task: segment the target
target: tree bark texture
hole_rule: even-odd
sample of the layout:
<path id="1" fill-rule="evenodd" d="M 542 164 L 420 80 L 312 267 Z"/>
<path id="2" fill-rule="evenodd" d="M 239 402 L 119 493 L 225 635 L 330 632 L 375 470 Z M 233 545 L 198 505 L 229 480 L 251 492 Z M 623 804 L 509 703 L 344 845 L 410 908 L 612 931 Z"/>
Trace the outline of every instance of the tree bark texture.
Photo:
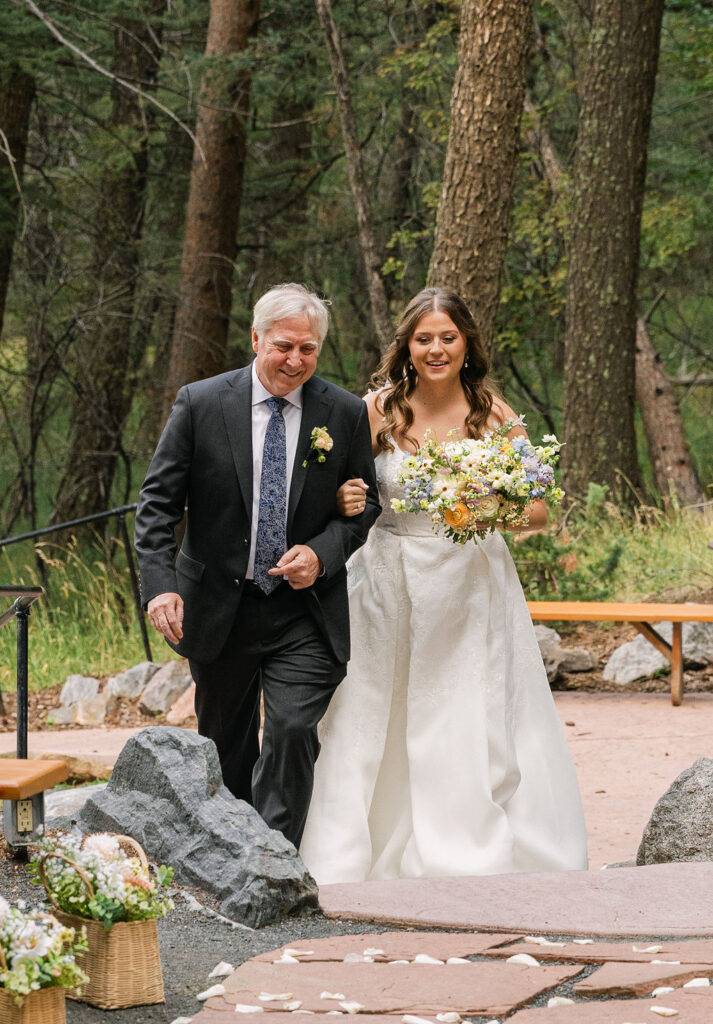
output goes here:
<path id="1" fill-rule="evenodd" d="M 532 3 L 528 0 L 462 0 L 457 73 L 451 97 L 451 123 L 443 177 L 443 185 L 428 284 L 450 288 L 459 293 L 470 307 L 487 350 L 492 351 L 503 263 L 507 245 L 512 210 L 514 175 L 518 152 L 519 126 L 524 102 L 526 60 L 532 28 Z"/>
<path id="2" fill-rule="evenodd" d="M 332 11 L 330 0 L 316 0 L 316 7 L 326 42 L 339 112 L 348 173 L 357 219 L 359 241 L 364 263 L 374 337 L 365 340 L 361 355 L 359 375 L 363 384 L 378 363 L 380 355 L 393 339 L 393 326 L 389 313 L 386 290 L 380 270 L 383 258 L 376 241 L 369 192 L 364 169 L 346 64 L 339 34 Z"/>
<path id="3" fill-rule="evenodd" d="M 0 127 L 6 139 L 0 138 L 0 232 L 0 332 L 3 324 L 5 305 L 12 262 L 12 255 L 17 228 L 20 199 L 17 182 L 21 183 L 26 150 L 31 107 L 35 92 L 35 82 L 33 77 L 16 66 L 10 66 L 0 73 Z M 10 157 L 5 152 L 5 148 L 9 149 Z"/>
<path id="4" fill-rule="evenodd" d="M 680 504 L 695 504 L 705 500 L 692 463 L 688 444 L 683 428 L 679 407 L 670 382 L 663 369 L 660 357 L 653 347 L 643 319 L 638 317 L 636 328 L 636 395 L 642 417 L 656 487 L 665 502 L 670 500 L 675 496 Z"/>
<path id="5" fill-rule="evenodd" d="M 182 256 L 179 294 L 164 407 L 164 418 L 168 415 L 177 389 L 186 383 L 222 372 L 225 368 L 236 240 L 242 194 L 246 153 L 245 121 L 249 112 L 250 73 L 231 67 L 231 59 L 246 49 L 259 17 L 259 0 L 211 0 L 205 55 L 209 64 L 200 88 L 196 128 L 197 145 L 194 149 Z"/>
<path id="6" fill-rule="evenodd" d="M 56 522 L 107 509 L 111 500 L 111 490 L 121 449 L 123 431 L 131 406 L 137 369 L 142 359 L 146 336 L 133 323 L 135 290 L 140 271 L 139 247 L 145 203 L 149 133 L 153 118 L 142 99 L 115 81 L 112 85 L 111 129 L 125 144 L 106 165 L 100 179 L 91 283 L 90 312 L 84 317 L 85 329 L 76 341 L 77 360 L 66 467 L 58 491 L 52 518 Z M 118 77 L 141 82 L 144 89 L 154 86 L 160 61 L 161 18 L 166 0 L 145 0 L 145 20 L 116 19 L 112 70 Z"/>
<path id="7" fill-rule="evenodd" d="M 608 486 L 611 499 L 631 505 L 639 476 L 634 428 L 636 311 L 641 215 L 646 169 L 648 139 L 659 49 L 663 0 L 596 0 L 586 61 L 580 86 L 580 117 L 573 177 L 566 312 L 564 403 L 564 429 L 563 470 L 565 491 L 573 498 L 585 498 L 590 482 Z"/>

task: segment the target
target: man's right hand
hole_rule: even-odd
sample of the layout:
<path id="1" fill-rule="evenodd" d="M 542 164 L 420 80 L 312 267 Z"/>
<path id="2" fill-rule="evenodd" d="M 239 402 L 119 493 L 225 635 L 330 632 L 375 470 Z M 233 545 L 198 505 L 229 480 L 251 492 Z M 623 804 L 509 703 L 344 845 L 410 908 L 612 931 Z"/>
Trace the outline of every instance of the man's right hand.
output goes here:
<path id="1" fill-rule="evenodd" d="M 150 621 L 155 629 L 173 643 L 177 643 L 183 637 L 182 625 L 184 610 L 184 604 L 180 595 L 176 593 L 165 593 L 156 596 L 147 604 L 147 610 Z"/>

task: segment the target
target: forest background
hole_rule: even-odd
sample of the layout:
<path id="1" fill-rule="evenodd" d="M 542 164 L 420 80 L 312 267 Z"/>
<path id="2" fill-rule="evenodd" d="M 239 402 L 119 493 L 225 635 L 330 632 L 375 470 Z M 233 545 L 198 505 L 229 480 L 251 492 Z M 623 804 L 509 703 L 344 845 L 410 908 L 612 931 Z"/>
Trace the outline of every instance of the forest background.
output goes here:
<path id="1" fill-rule="evenodd" d="M 334 0 L 11 0 L 0 14 L 0 538 L 133 502 L 177 386 L 248 362 L 251 307 L 262 292 L 279 281 L 301 280 L 331 298 L 333 318 L 318 372 L 361 393 L 406 301 L 427 282 L 459 290 L 472 306 L 507 401 L 525 416 L 532 437 L 551 430 L 566 442 L 562 478 L 570 502 L 550 530 L 513 545 L 528 597 L 699 597 L 713 586 L 713 416 L 712 181 L 713 3 L 702 0 Z M 7 583 L 43 583 L 49 596 L 39 605 L 32 669 L 35 683 L 50 683 L 66 671 L 113 672 L 141 655 L 125 561 L 116 524 L 2 547 L 0 574 Z M 0 632 L 0 685 L 12 684 L 12 637 Z"/>

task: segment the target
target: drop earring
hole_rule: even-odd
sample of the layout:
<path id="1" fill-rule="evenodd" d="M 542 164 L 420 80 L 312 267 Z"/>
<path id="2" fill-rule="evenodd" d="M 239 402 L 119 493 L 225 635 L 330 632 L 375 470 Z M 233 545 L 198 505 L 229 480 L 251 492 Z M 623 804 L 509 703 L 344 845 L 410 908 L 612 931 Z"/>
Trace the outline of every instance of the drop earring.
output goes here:
<path id="1" fill-rule="evenodd" d="M 464 369 L 467 369 L 469 364 L 469 359 L 468 355 L 466 355 L 463 366 L 464 366 Z"/>

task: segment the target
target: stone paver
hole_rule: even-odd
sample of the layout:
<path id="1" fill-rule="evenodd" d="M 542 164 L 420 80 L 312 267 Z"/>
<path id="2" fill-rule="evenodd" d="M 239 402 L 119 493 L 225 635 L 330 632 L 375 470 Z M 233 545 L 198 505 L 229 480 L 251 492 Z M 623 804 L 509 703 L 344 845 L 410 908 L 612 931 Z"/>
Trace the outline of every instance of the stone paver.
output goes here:
<path id="1" fill-rule="evenodd" d="M 341 962 L 349 955 L 363 955 L 368 952 L 376 962 L 380 962 L 405 959 L 411 961 L 419 954 L 424 954 L 444 961 L 451 957 L 463 958 L 480 954 L 504 943 L 510 943 L 518 937 L 505 933 L 481 933 L 403 932 L 366 933 L 355 935 L 334 936 L 315 943 L 308 939 L 288 944 L 276 955 L 274 950 L 256 956 L 255 961 L 271 963 L 288 949 L 300 952 L 304 962 L 333 961 Z M 515 951 L 511 946 L 506 956 L 512 955 Z"/>
<path id="2" fill-rule="evenodd" d="M 670 1019 L 677 1024 L 710 1024 L 713 1019 L 713 1000 L 709 994 L 712 990 L 690 990 L 671 993 L 652 999 L 599 1001 L 588 1004 L 577 1003 L 571 1006 L 521 1010 L 508 1019 L 507 1024 L 653 1024 Z M 651 1007 L 659 1009 L 664 1007 L 677 1010 L 676 1015 L 670 1018 L 657 1015 Z"/>
<path id="3" fill-rule="evenodd" d="M 226 995 L 207 1002 L 208 1007 L 220 1008 L 225 1002 L 263 1006 L 266 1011 L 284 1009 L 284 1000 L 260 1001 L 260 993 L 280 994 L 301 1002 L 301 1009 L 323 1014 L 330 1010 L 346 1009 L 340 1003 L 359 1003 L 365 1013 L 406 1014 L 427 1015 L 454 1011 L 464 1015 L 499 1015 L 509 1012 L 543 992 L 577 975 L 581 970 L 580 966 L 550 965 L 535 967 L 518 963 L 479 961 L 461 965 L 440 965 L 373 963 L 340 963 L 328 962 L 288 964 L 272 964 L 251 960 L 240 966 L 224 983 Z"/>
<path id="4" fill-rule="evenodd" d="M 713 974 L 713 966 L 704 964 L 671 965 L 657 964 L 607 963 L 588 977 L 574 985 L 574 991 L 577 995 L 590 997 L 609 996 L 637 996 L 648 995 L 660 986 L 682 987 L 685 983 L 697 978 L 710 978 Z"/>
<path id="5" fill-rule="evenodd" d="M 406 879 L 324 886 L 320 888 L 320 904 L 327 917 L 419 926 L 505 931 L 615 937 L 664 936 L 713 936 L 713 861 L 615 869 L 597 872 L 564 872 L 483 876 L 474 878 Z"/>
<path id="6" fill-rule="evenodd" d="M 541 961 L 559 961 L 564 960 L 583 963 L 602 963 L 610 961 L 640 963 L 650 963 L 654 960 L 678 961 L 683 964 L 704 964 L 713 967 L 713 941 L 695 939 L 679 941 L 656 940 L 650 943 L 642 941 L 632 943 L 622 942 L 595 942 L 585 945 L 580 945 L 571 940 L 559 940 L 555 945 L 547 946 L 528 941 L 526 937 L 515 942 L 489 949 L 488 956 L 506 957 L 519 952 L 526 952 Z"/>

